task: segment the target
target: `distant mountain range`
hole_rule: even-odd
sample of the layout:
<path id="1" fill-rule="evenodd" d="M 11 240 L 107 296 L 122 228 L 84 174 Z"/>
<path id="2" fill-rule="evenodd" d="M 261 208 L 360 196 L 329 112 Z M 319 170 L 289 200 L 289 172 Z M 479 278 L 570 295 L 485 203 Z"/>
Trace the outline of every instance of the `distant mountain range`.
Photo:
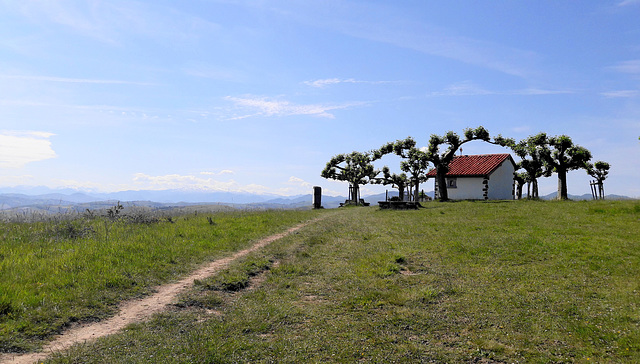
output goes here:
<path id="1" fill-rule="evenodd" d="M 119 201 L 126 207 L 133 206 L 163 209 L 184 206 L 206 205 L 213 206 L 225 206 L 237 209 L 270 209 L 274 208 L 301 209 L 312 207 L 312 194 L 286 197 L 275 195 L 261 195 L 241 193 L 221 192 L 206 192 L 175 190 L 148 191 L 126 191 L 111 193 L 100 193 L 80 192 L 69 189 L 52 190 L 45 187 L 17 187 L 15 188 L 0 188 L 0 210 L 6 213 L 17 212 L 38 212 L 42 213 L 75 212 L 81 212 L 91 210 L 105 209 L 115 205 Z M 323 207 L 330 208 L 338 207 L 340 202 L 344 202 L 345 197 L 322 196 Z"/>
<path id="2" fill-rule="evenodd" d="M 307 209 L 312 207 L 312 194 L 293 196 L 261 195 L 241 193 L 221 192 L 205 192 L 176 190 L 144 191 L 126 191 L 111 193 L 91 193 L 68 189 L 53 190 L 45 187 L 16 187 L 14 188 L 0 188 L 0 211 L 7 213 L 19 212 L 23 213 L 32 212 L 48 213 L 69 212 L 83 212 L 87 210 L 94 210 L 105 209 L 115 205 L 119 201 L 126 207 L 134 206 L 161 209 L 206 205 L 216 210 L 229 208 L 238 209 Z M 335 208 L 345 201 L 347 197 L 341 196 L 334 197 L 322 195 L 322 205 L 326 208 Z M 375 195 L 365 196 L 364 200 L 373 204 L 385 200 L 385 193 Z M 593 198 L 589 193 L 581 196 L 570 195 L 569 198 L 575 200 L 589 200 Z M 630 198 L 625 196 L 609 195 L 605 198 L 612 200 Z M 555 192 L 540 198 L 548 200 L 555 199 L 557 195 Z M 389 196 L 396 196 L 397 192 L 389 192 Z M 433 191 L 426 193 L 433 198 Z"/>
<path id="3" fill-rule="evenodd" d="M 575 195 L 568 194 L 568 198 L 571 200 L 592 200 L 593 198 L 591 194 Z M 629 197 L 613 194 L 609 195 L 606 195 L 605 198 L 609 200 L 624 200 L 633 199 Z M 553 200 L 557 198 L 557 192 L 554 192 L 547 195 L 539 197 L 544 200 Z"/>

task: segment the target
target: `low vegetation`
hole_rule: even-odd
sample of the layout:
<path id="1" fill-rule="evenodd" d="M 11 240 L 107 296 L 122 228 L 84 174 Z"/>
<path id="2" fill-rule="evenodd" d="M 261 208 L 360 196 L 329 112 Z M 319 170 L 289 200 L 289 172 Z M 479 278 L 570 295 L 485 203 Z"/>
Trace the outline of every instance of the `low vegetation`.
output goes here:
<path id="1" fill-rule="evenodd" d="M 0 223 L 0 352 L 20 352 L 34 350 L 53 334 L 58 333 L 72 322 L 99 320 L 113 314 L 117 303 L 125 299 L 149 294 L 154 286 L 167 282 L 189 272 L 203 262 L 212 260 L 249 246 L 256 239 L 278 232 L 309 218 L 313 212 L 305 211 L 239 212 L 208 214 L 193 214 L 169 217 L 138 210 L 125 211 L 117 204 L 104 216 L 89 214 L 74 219 L 62 218 L 43 221 Z"/>
<path id="2" fill-rule="evenodd" d="M 375 207 L 271 214 L 270 222 L 238 233 L 238 240 L 246 234 L 265 235 L 267 227 L 272 232 L 315 214 L 325 214 L 326 218 L 237 261 L 218 275 L 196 282 L 191 290 L 182 295 L 171 309 L 147 322 L 130 325 L 121 333 L 79 345 L 49 358 L 50 363 L 96 362 L 101 363 L 126 362 L 130 363 L 293 362 L 615 362 L 640 362 L 640 204 L 636 201 L 506 201 L 484 202 L 426 203 L 426 208 L 415 211 L 380 210 Z M 193 241 L 216 239 L 198 231 L 218 227 L 226 223 L 211 224 L 203 217 L 187 218 L 194 230 L 186 232 L 186 220 L 156 225 L 137 225 L 130 229 L 176 229 L 184 234 L 181 246 Z M 173 266 L 190 266 L 179 270 L 185 272 L 204 258 L 197 253 Z M 13 307 L 0 323 L 4 330 L 22 331 L 13 323 Z M 20 255 L 39 255 L 39 247 L 33 246 Z M 114 246 L 103 254 L 123 258 Z M 171 249 L 155 257 L 162 263 L 170 256 Z M 46 244 L 54 246 L 66 241 L 49 238 Z M 257 214 L 246 217 L 258 221 L 269 219 Z M 50 275 L 41 281 L 52 285 L 55 276 Z M 123 292 L 126 285 L 116 285 L 113 292 Z M 25 348 L 35 336 L 24 336 Z M 101 290 L 86 293 L 89 300 Z M 165 278 L 146 278 L 157 283 Z M 7 272 L 5 257 L 1 274 Z"/>

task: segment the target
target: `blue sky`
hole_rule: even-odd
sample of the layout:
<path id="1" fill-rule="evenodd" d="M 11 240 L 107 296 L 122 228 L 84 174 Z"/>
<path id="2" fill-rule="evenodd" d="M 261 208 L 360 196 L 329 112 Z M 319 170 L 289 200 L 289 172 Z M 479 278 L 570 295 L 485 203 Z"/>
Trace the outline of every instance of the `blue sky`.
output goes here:
<path id="1" fill-rule="evenodd" d="M 332 155 L 377 148 L 386 142 L 411 136 L 423 147 L 432 135 L 483 125 L 492 133 L 520 139 L 544 130 L 550 135 L 566 134 L 591 151 L 595 160 L 609 161 L 613 167 L 605 184 L 606 192 L 640 197 L 640 0 L 556 1 L 357 1 L 211 0 L 189 1 L 52 1 L 0 0 L 0 187 L 19 185 L 61 187 L 103 192 L 129 190 L 181 188 L 291 195 L 310 193 L 313 185 L 322 186 L 326 194 L 347 194 L 346 184 L 322 179 L 319 174 Z M 569 173 L 569 194 L 589 193 L 588 178 L 583 170 Z M 464 154 L 506 152 L 501 148 L 474 141 L 462 147 Z M 554 191 L 556 176 L 540 180 L 541 195 Z M 376 165 L 398 169 L 399 160 L 389 155 Z M 364 193 L 384 191 L 384 187 L 365 186 Z M 424 190 L 433 189 L 431 180 Z"/>

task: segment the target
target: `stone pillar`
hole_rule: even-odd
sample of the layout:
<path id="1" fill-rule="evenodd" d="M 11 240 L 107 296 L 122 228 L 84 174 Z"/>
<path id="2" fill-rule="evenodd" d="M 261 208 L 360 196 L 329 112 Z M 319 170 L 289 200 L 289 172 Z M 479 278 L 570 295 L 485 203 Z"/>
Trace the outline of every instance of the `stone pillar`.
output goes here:
<path id="1" fill-rule="evenodd" d="M 313 186 L 313 196 L 312 200 L 313 206 L 314 209 L 318 209 L 323 208 L 321 202 L 322 191 L 321 187 L 317 186 Z"/>

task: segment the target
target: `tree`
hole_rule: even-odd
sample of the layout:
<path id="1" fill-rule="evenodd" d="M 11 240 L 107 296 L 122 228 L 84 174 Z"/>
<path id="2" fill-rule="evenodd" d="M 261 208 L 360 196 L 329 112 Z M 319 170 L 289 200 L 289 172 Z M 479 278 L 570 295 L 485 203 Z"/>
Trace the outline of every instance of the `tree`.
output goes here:
<path id="1" fill-rule="evenodd" d="M 565 135 L 548 138 L 548 149 L 543 150 L 542 159 L 545 163 L 546 173 L 549 174 L 553 172 L 557 173 L 558 179 L 558 199 L 564 200 L 568 199 L 567 182 L 567 172 L 573 170 L 584 168 L 591 159 L 591 153 L 585 148 L 574 144 L 570 137 Z"/>
<path id="2" fill-rule="evenodd" d="M 522 192 L 524 184 L 526 181 L 526 174 L 524 173 L 514 173 L 514 180 L 516 183 L 516 199 L 520 200 L 521 198 L 522 200 Z"/>
<path id="3" fill-rule="evenodd" d="M 351 200 L 352 204 L 359 204 L 359 187 L 372 181 L 379 173 L 372 164 L 375 159 L 371 153 L 354 152 L 347 154 L 340 154 L 331 158 L 320 175 L 325 178 L 348 182 L 350 190 Z"/>
<path id="4" fill-rule="evenodd" d="M 522 159 L 516 165 L 516 170 L 522 169 L 526 172 L 517 174 L 514 178 L 518 183 L 519 190 L 518 193 L 520 197 L 522 185 L 517 179 L 521 179 L 527 183 L 527 194 L 528 198 L 539 198 L 537 178 L 544 176 L 548 176 L 548 171 L 544 169 L 545 165 L 542 156 L 548 154 L 548 139 L 545 133 L 540 133 L 529 137 L 516 143 L 513 139 L 505 139 L 500 136 L 495 138 L 495 142 L 500 145 L 508 147 L 513 150 L 516 155 Z"/>
<path id="5" fill-rule="evenodd" d="M 413 200 L 418 202 L 419 194 L 419 184 L 428 180 L 427 173 L 429 162 L 427 159 L 427 154 L 416 147 L 416 141 L 411 137 L 407 137 L 406 139 L 388 143 L 382 146 L 377 152 L 381 155 L 392 153 L 392 152 L 404 159 L 400 165 L 400 169 L 404 172 L 410 174 L 409 184 L 413 189 L 414 193 Z"/>
<path id="6" fill-rule="evenodd" d="M 464 139 L 461 140 L 457 134 L 451 131 L 442 136 L 432 134 L 429 143 L 426 154 L 426 160 L 434 164 L 436 171 L 436 179 L 438 187 L 438 193 L 440 201 L 448 201 L 448 195 L 445 177 L 449 170 L 449 164 L 453 159 L 457 150 L 465 143 L 475 140 L 482 140 L 490 143 L 490 138 L 489 133 L 482 125 L 474 129 L 465 129 L 464 134 Z M 444 151 L 440 153 L 440 146 L 444 144 L 449 147 Z"/>
<path id="7" fill-rule="evenodd" d="M 377 184 L 390 185 L 398 189 L 399 193 L 399 199 L 404 202 L 404 193 L 406 188 L 410 182 L 406 174 L 404 173 L 399 174 L 391 173 L 388 166 L 384 166 L 382 170 L 383 176 L 382 178 L 375 178 L 372 182 Z"/>
<path id="8" fill-rule="evenodd" d="M 608 162 L 598 161 L 593 164 L 589 163 L 591 162 L 586 163 L 585 169 L 590 176 L 596 179 L 596 182 L 598 186 L 598 191 L 600 198 L 604 199 L 604 190 L 603 183 L 607 176 L 609 172 L 610 166 Z"/>

